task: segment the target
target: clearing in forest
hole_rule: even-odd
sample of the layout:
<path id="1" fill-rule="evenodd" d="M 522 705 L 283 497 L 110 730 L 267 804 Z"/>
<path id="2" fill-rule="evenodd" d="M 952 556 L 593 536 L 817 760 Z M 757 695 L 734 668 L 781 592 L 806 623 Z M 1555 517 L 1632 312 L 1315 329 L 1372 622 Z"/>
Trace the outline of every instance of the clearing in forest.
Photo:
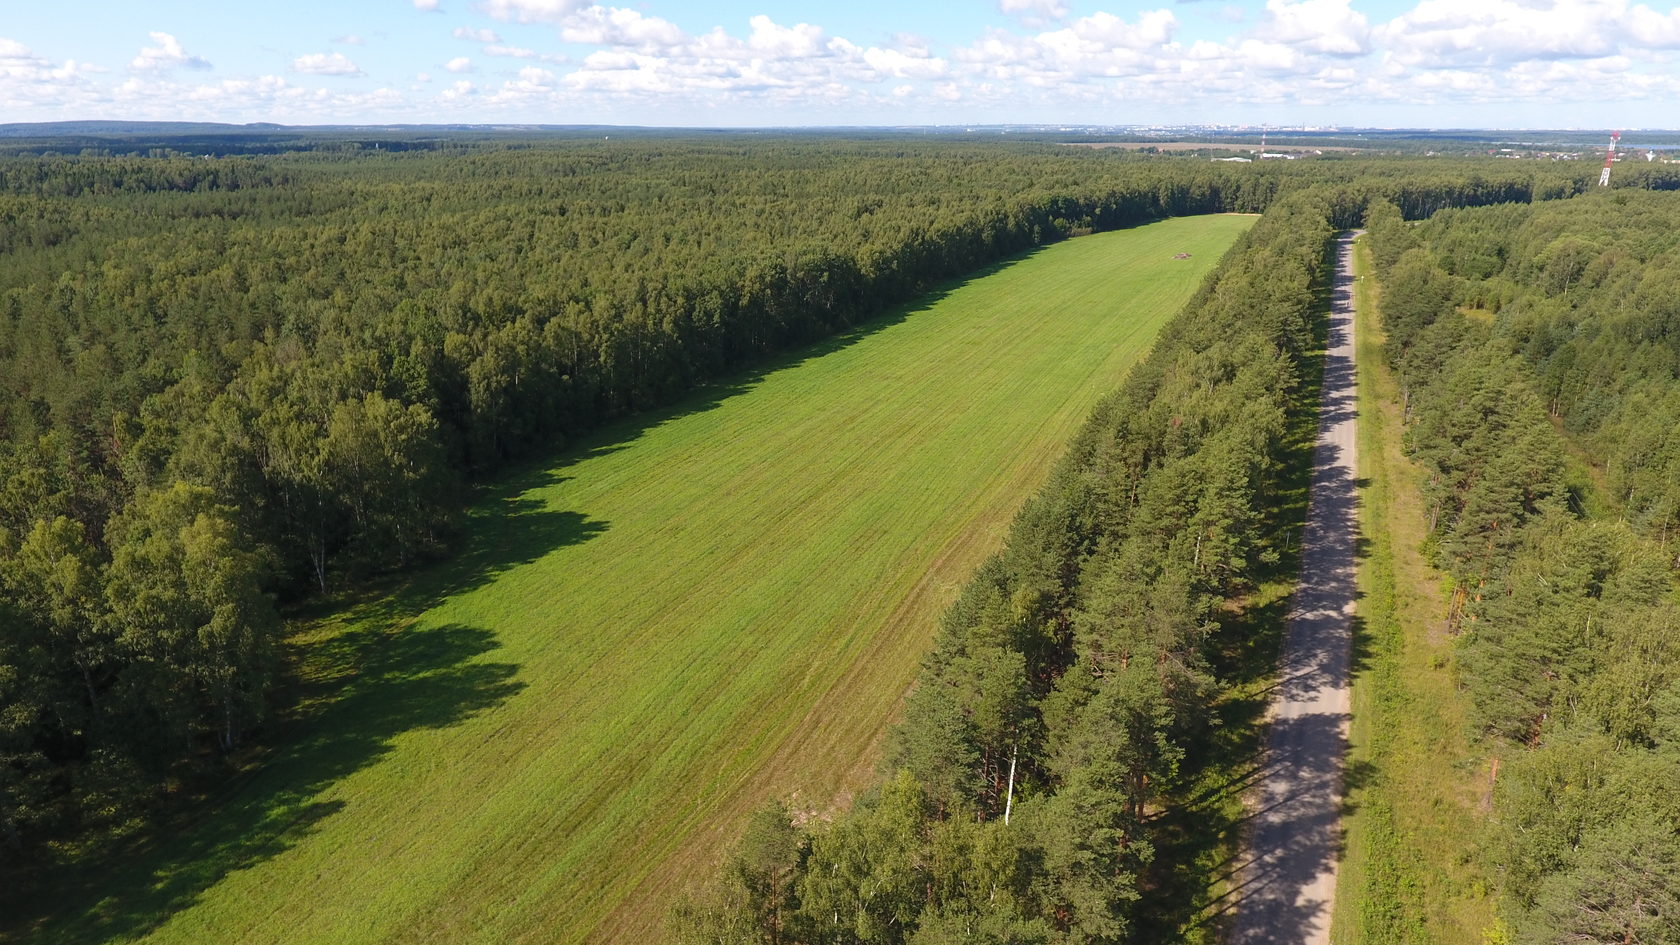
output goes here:
<path id="1" fill-rule="evenodd" d="M 870 325 L 667 410 L 607 428 L 550 463 L 508 476 L 474 501 L 466 550 L 389 596 L 368 600 L 300 629 L 295 641 L 308 672 L 302 706 L 267 762 L 157 844 L 64 892 L 40 938 L 78 943 L 143 938 L 154 942 L 653 941 L 677 891 L 707 870 L 752 806 L 773 795 L 821 812 L 867 782 L 885 732 L 947 605 L 1045 476 L 1097 399 L 1117 383 L 1253 217 L 1222 215 L 1179 219 L 1064 242 L 999 266 Z"/>

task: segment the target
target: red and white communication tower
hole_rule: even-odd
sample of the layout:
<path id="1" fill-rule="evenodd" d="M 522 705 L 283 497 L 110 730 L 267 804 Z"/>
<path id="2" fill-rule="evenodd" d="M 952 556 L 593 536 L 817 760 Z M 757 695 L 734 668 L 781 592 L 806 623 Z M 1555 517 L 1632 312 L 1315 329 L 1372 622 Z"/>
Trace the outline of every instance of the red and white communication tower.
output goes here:
<path id="1" fill-rule="evenodd" d="M 1619 130 L 1612 133 L 1605 161 L 1599 181 L 1599 186 L 1608 186 L 1612 166 L 1620 136 Z"/>

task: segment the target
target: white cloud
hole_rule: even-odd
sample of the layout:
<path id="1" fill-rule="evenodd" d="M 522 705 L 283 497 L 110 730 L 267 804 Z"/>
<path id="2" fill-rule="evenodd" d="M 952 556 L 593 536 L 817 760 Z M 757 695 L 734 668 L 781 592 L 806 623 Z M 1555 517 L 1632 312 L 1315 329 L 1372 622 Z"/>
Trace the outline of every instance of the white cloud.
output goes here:
<path id="1" fill-rule="evenodd" d="M 20 42 L 0 36 L 0 107 L 18 110 L 29 120 L 40 120 L 32 114 L 39 109 L 67 109 L 69 114 L 84 114 L 94 109 L 99 101 L 108 96 L 108 92 L 97 85 L 94 77 L 108 70 L 72 59 L 56 65 Z"/>
<path id="2" fill-rule="evenodd" d="M 486 100 L 492 105 L 530 105 L 545 99 L 556 98 L 559 92 L 557 78 L 553 72 L 537 67 L 526 67 L 519 70 L 518 78 L 503 83 L 502 87 Z"/>
<path id="3" fill-rule="evenodd" d="M 780 26 L 764 15 L 756 15 L 749 20 L 751 30 L 746 43 L 756 54 L 775 59 L 818 57 L 828 54 L 825 34 L 821 28 L 805 23 L 800 23 L 791 27 Z"/>
<path id="4" fill-rule="evenodd" d="M 1053 33 L 1042 34 L 1039 40 L 1069 47 L 1076 46 L 1088 51 L 1123 48 L 1137 50 L 1159 45 L 1168 42 L 1177 28 L 1176 16 L 1167 8 L 1140 12 L 1135 23 L 1102 11 L 1080 19 L 1066 29 Z"/>
<path id="5" fill-rule="evenodd" d="M 483 47 L 482 52 L 486 55 L 494 57 L 516 58 L 523 59 L 537 58 L 539 54 L 535 50 L 507 45 L 492 45 Z"/>
<path id="6" fill-rule="evenodd" d="M 136 73 L 120 84 L 109 88 L 103 97 L 76 108 L 76 117 L 108 117 L 134 120 L 157 119 L 241 121 L 274 121 L 292 123 L 344 122 L 362 120 L 372 114 L 388 115 L 403 112 L 407 107 L 402 94 L 384 87 L 371 91 L 340 92 L 329 89 L 293 85 L 281 76 L 265 75 L 234 78 L 198 84 L 180 82 L 159 73 Z"/>
<path id="7" fill-rule="evenodd" d="M 871 47 L 863 52 L 864 61 L 877 73 L 895 78 L 928 78 L 943 75 L 946 70 L 946 62 L 939 58 L 910 55 L 898 50 Z"/>
<path id="8" fill-rule="evenodd" d="M 562 39 L 571 43 L 633 47 L 647 49 L 668 49 L 684 42 L 687 36 L 673 23 L 658 17 L 649 17 L 630 9 L 590 6 L 564 19 L 561 31 Z"/>
<path id="9" fill-rule="evenodd" d="M 142 48 L 137 56 L 130 64 L 131 69 L 138 71 L 162 71 L 178 67 L 193 69 L 209 69 L 212 65 L 203 58 L 186 53 L 182 45 L 174 35 L 166 32 L 155 31 L 148 34 L 155 45 Z"/>
<path id="10" fill-rule="evenodd" d="M 412 4 L 415 9 L 426 12 L 439 12 L 440 0 L 412 0 Z"/>
<path id="11" fill-rule="evenodd" d="M 622 9 L 596 7 L 562 19 L 562 37 L 575 41 L 587 39 L 602 47 L 584 58 L 577 68 L 561 77 L 567 88 L 621 98 L 656 95 L 671 100 L 718 102 L 734 98 L 780 103 L 887 102 L 886 92 L 872 92 L 865 86 L 894 79 L 931 79 L 948 74 L 949 62 L 932 54 L 924 42 L 903 36 L 894 45 L 864 48 L 809 23 L 783 25 L 762 14 L 749 19 L 746 36 L 733 35 L 719 28 L 691 37 L 670 23 Z"/>
<path id="12" fill-rule="evenodd" d="M 444 64 L 445 70 L 454 73 L 465 73 L 473 70 L 473 66 L 471 60 L 467 57 L 456 57 Z"/>
<path id="13" fill-rule="evenodd" d="M 1680 8 L 1676 8 L 1665 15 L 1643 5 L 1637 5 L 1627 11 L 1626 18 L 1622 25 L 1625 36 L 1637 46 L 1656 49 L 1671 49 L 1680 47 Z"/>
<path id="14" fill-rule="evenodd" d="M 1144 75 L 1156 69 L 1160 58 L 1170 52 L 1168 45 L 1179 24 L 1171 10 L 1161 9 L 1140 12 L 1133 22 L 1102 11 L 1077 20 L 1062 29 L 1026 36 L 995 30 L 980 41 L 957 52 L 957 57 L 972 72 L 987 79 L 1023 83 L 1037 87 L 1070 83 L 1079 79 Z"/>
<path id="15" fill-rule="evenodd" d="M 342 54 L 334 52 L 310 54 L 296 58 L 291 66 L 295 72 L 306 74 L 332 76 L 353 76 L 363 74 L 362 70 L 353 62 Z"/>
<path id="16" fill-rule="evenodd" d="M 357 46 L 361 46 L 365 45 L 365 41 L 363 37 L 355 34 L 348 34 L 334 39 L 333 42 L 337 44 Z"/>
<path id="17" fill-rule="evenodd" d="M 591 0 L 485 0 L 482 7 L 492 17 L 524 23 L 548 23 L 558 25 L 574 13 L 592 6 Z"/>
<path id="18" fill-rule="evenodd" d="M 1266 0 L 1266 18 L 1254 32 L 1258 38 L 1319 53 L 1336 56 L 1359 56 L 1370 51 L 1371 26 L 1363 14 L 1351 9 L 1350 0 L 1303 0 L 1293 3 L 1283 0 Z"/>
<path id="19" fill-rule="evenodd" d="M 477 29 L 465 27 L 455 27 L 452 31 L 452 35 L 456 38 L 486 44 L 498 44 L 502 42 L 501 38 L 495 31 L 488 29 Z"/>
<path id="20" fill-rule="evenodd" d="M 1011 15 L 1021 15 L 1042 20 L 1060 20 L 1068 15 L 1069 9 L 1063 0 L 998 0 L 998 7 L 1003 13 Z"/>
<path id="21" fill-rule="evenodd" d="M 1502 66 L 1532 60 L 1593 59 L 1627 51 L 1680 49 L 1680 10 L 1662 14 L 1642 4 L 1630 6 L 1623 0 L 1554 0 L 1545 4 L 1524 0 L 1422 0 L 1416 7 L 1383 26 L 1378 32 L 1389 56 L 1402 64 L 1423 69 Z"/>
<path id="22" fill-rule="evenodd" d="M 15 78 L 37 78 L 47 75 L 52 70 L 49 61 L 35 55 L 30 48 L 19 42 L 0 36 L 0 76 Z"/>

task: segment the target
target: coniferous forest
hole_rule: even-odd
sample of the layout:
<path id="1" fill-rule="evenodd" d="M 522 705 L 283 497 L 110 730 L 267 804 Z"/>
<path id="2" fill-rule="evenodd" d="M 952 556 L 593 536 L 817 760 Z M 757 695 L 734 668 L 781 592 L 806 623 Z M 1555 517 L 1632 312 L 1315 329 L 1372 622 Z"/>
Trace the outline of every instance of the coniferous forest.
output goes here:
<path id="1" fill-rule="evenodd" d="M 1680 296 L 1675 293 L 1680 206 L 1671 196 L 1612 192 L 1566 202 L 1442 212 L 1414 229 L 1390 205 L 1373 206 L 1370 231 L 1385 291 L 1389 354 L 1398 370 L 1408 414 L 1410 447 L 1423 468 L 1432 557 L 1453 582 L 1451 622 L 1460 652 L 1461 681 L 1473 703 L 1475 725 L 1510 761 L 1498 771 L 1488 855 L 1503 883 L 1502 911 L 1512 942 L 1674 941 L 1680 933 L 1680 675 L 1680 598 L 1674 585 L 1680 554 Z"/>
<path id="2" fill-rule="evenodd" d="M 1478 732 L 1505 753 L 1485 853 L 1500 879 L 1503 934 L 1516 943 L 1680 939 L 1680 608 L 1680 194 L 1680 172 L 1630 166 L 1604 194 L 1591 167 L 1411 157 L 1229 164 L 1022 143 L 894 138 L 641 136 L 622 141 L 481 141 L 429 152 L 302 151 L 258 156 L 30 156 L 0 160 L 0 871 L 20 891 L 42 865 L 73 858 L 218 786 L 268 741 L 292 691 L 288 620 L 459 552 L 460 518 L 474 488 L 603 426 L 872 319 L 940 285 L 1038 246 L 1174 216 L 1228 212 L 1261 214 L 1121 387 L 1107 396 L 947 614 L 884 749 L 879 782 L 844 811 L 764 807 L 674 918 L 673 934 L 697 942 L 1138 942 L 1156 934 L 1176 877 L 1217 866 L 1177 861 L 1164 809 L 1218 732 L 1219 707 L 1241 686 L 1228 656 L 1259 623 L 1243 606 L 1290 553 L 1302 423 L 1310 425 L 1333 235 L 1362 224 L 1371 232 L 1391 361 L 1403 382 L 1408 451 L 1427 472 L 1428 552 L 1453 585 L 1450 619 Z"/>

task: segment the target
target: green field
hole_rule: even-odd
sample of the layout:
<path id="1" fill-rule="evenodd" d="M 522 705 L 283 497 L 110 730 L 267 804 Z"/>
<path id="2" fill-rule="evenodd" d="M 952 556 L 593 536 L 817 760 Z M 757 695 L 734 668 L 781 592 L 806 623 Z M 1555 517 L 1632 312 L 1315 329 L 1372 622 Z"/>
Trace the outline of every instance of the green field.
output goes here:
<path id="1" fill-rule="evenodd" d="M 474 502 L 466 551 L 393 595 L 362 602 L 302 628 L 296 641 L 309 672 L 301 708 L 272 757 L 219 802 L 106 875 L 80 874 L 41 931 L 49 941 L 155 940 L 160 942 L 651 941 L 675 894 L 704 873 L 751 806 L 773 795 L 820 814 L 868 782 L 883 735 L 947 604 L 1045 474 L 1099 396 L 1114 386 L 1252 218 L 1209 215 L 1059 243 L 957 285 L 872 325 L 667 411 L 608 428 L 551 463 L 509 476 Z"/>

